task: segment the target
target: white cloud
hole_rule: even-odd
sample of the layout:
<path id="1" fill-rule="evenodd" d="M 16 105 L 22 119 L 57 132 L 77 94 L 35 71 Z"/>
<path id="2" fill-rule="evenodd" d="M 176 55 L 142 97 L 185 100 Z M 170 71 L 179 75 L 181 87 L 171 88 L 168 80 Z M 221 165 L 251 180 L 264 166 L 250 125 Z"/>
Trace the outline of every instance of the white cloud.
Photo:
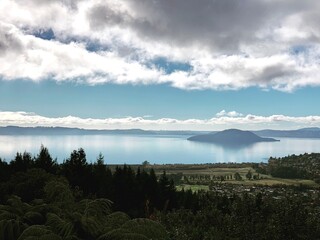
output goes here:
<path id="1" fill-rule="evenodd" d="M 294 117 L 282 115 L 263 116 L 251 115 L 251 114 L 244 116 L 240 113 L 220 111 L 219 116 L 208 119 L 186 119 L 184 120 L 168 118 L 164 118 L 151 120 L 144 117 L 104 118 L 106 119 L 81 118 L 72 116 L 60 117 L 45 117 L 34 113 L 22 112 L 16 112 L 2 111 L 0 114 L 0 126 L 19 126 L 24 127 L 47 126 L 73 127 L 89 129 L 125 129 L 136 128 L 156 130 L 206 130 L 210 131 L 215 130 L 220 130 L 230 128 L 236 128 L 253 130 L 269 128 L 274 129 L 295 129 L 300 127 L 315 126 L 320 126 L 320 116 L 314 116 Z"/>
<path id="2" fill-rule="evenodd" d="M 228 112 L 224 110 L 221 111 L 216 114 L 217 117 L 229 116 L 227 117 L 240 117 L 244 115 L 235 111 L 232 111 Z"/>
<path id="3" fill-rule="evenodd" d="M 0 23 L 0 35 L 2 42 L 1 46 L 14 47 L 15 51 L 3 49 L 3 53 L 4 57 L 0 58 L 0 72 L 4 79 L 14 79 L 29 78 L 35 81 L 52 78 L 58 81 L 71 80 L 86 82 L 89 84 L 96 84 L 108 82 L 115 82 L 119 84 L 132 83 L 151 83 L 161 75 L 160 71 L 152 68 L 147 68 L 135 61 L 129 61 L 118 56 L 114 53 L 110 52 L 104 52 L 100 53 L 88 52 L 83 44 L 72 42 L 68 44 L 63 44 L 57 41 L 48 41 L 37 38 L 31 35 L 26 35 L 22 33 L 15 27 L 11 25 Z"/>
<path id="4" fill-rule="evenodd" d="M 298 88 L 309 86 L 320 86 L 320 38 L 319 15 L 320 5 L 317 1 L 279 0 L 245 0 L 241 2 L 220 0 L 216 1 L 204 0 L 200 4 L 192 0 L 176 1 L 121 0 L 117 1 L 106 0 L 92 1 L 88 0 L 68 1 L 57 0 L 51 1 L 27 0 L 0 0 L 0 77 L 7 80 L 26 79 L 40 81 L 52 78 L 57 81 L 76 81 L 92 85 L 109 83 L 124 84 L 168 84 L 179 89 L 213 89 L 217 90 L 246 88 L 254 86 L 264 89 L 272 88 L 283 91 L 292 91 Z M 171 62 L 181 62 L 192 66 L 187 70 L 179 70 L 169 73 L 152 64 L 159 56 Z M 39 32 L 52 29 L 55 36 L 55 40 L 46 40 L 33 36 L 34 32 Z M 97 44 L 102 47 L 94 52 L 85 49 L 88 44 Z"/>

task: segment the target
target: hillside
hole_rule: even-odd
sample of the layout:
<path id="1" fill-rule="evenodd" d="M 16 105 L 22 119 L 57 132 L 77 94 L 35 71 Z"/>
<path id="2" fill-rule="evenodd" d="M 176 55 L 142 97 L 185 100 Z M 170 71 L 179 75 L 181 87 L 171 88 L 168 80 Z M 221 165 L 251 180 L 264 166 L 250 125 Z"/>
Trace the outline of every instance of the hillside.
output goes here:
<path id="1" fill-rule="evenodd" d="M 294 130 L 268 130 L 252 131 L 259 136 L 268 137 L 277 137 L 296 138 L 320 138 L 320 128 L 314 127 L 312 128 L 305 128 Z"/>

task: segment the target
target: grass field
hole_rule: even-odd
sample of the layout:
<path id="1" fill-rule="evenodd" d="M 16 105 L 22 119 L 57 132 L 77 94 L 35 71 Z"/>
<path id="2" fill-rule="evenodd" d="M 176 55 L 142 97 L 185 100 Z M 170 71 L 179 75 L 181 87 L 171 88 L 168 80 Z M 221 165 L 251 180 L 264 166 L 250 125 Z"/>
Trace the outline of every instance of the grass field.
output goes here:
<path id="1" fill-rule="evenodd" d="M 270 186 L 275 185 L 291 185 L 298 186 L 302 184 L 303 185 L 311 187 L 319 187 L 319 184 L 315 183 L 313 180 L 295 179 L 287 179 L 275 178 L 269 177 L 271 178 L 267 178 L 258 180 L 254 180 L 248 181 L 249 180 L 243 181 L 235 181 L 234 183 L 242 184 L 247 185 L 266 185 Z"/>
<path id="2" fill-rule="evenodd" d="M 186 190 L 190 190 L 189 189 L 193 191 L 194 192 L 201 190 L 209 191 L 207 190 L 209 190 L 209 186 L 207 185 L 194 185 L 183 184 L 176 186 L 176 189 L 179 191 L 183 190 L 182 189 Z"/>
<path id="3" fill-rule="evenodd" d="M 198 176 L 205 176 L 216 177 L 230 175 L 234 176 L 235 173 L 239 173 L 243 180 L 237 182 L 234 178 L 232 179 L 226 179 L 224 183 L 236 184 L 249 185 L 266 185 L 270 186 L 275 185 L 291 185 L 298 186 L 302 184 L 311 187 L 320 187 L 320 185 L 311 180 L 295 179 L 289 179 L 275 178 L 269 175 L 259 174 L 259 180 L 250 180 L 246 179 L 246 175 L 250 170 L 253 175 L 258 175 L 250 163 L 234 164 L 225 164 L 182 164 L 148 165 L 144 166 L 140 165 L 129 165 L 135 170 L 139 167 L 146 170 L 150 170 L 151 168 L 155 170 L 156 175 L 161 175 L 165 171 L 167 175 L 172 175 L 181 174 L 186 177 Z M 200 180 L 196 180 L 194 184 L 184 184 L 177 186 L 178 190 L 183 189 L 190 189 L 194 191 L 200 190 L 208 190 L 208 184 L 202 184 Z M 110 169 L 114 169 L 116 165 L 112 165 Z"/>

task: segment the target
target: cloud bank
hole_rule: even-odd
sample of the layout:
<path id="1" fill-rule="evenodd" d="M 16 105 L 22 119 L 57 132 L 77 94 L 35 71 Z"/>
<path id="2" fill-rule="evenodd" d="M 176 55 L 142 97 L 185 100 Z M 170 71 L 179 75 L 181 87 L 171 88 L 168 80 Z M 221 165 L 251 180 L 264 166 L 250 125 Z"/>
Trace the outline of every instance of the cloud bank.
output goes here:
<path id="1" fill-rule="evenodd" d="M 221 130 L 229 128 L 236 128 L 252 130 L 263 129 L 267 128 L 274 129 L 294 129 L 311 126 L 320 126 L 320 116 L 314 116 L 294 117 L 282 115 L 260 116 L 250 114 L 246 115 L 241 114 L 234 111 L 228 112 L 223 110 L 214 117 L 210 119 L 188 119 L 182 120 L 170 118 L 150 119 L 147 117 L 136 117 L 114 118 L 97 119 L 91 118 L 81 118 L 73 116 L 59 117 L 48 117 L 26 112 L 14 112 L 4 111 L 0 112 L 0 126 L 10 126 L 33 127 L 39 126 L 56 127 L 74 127 L 88 129 L 125 129 L 138 128 L 148 130 L 206 130 L 210 131 L 217 130 Z"/>
<path id="2" fill-rule="evenodd" d="M 189 90 L 196 89 L 212 89 L 219 90 L 258 87 L 262 89 L 273 89 L 290 92 L 302 87 L 311 86 L 320 86 L 320 33 L 319 20 L 320 2 L 310 0 L 245 0 L 240 2 L 233 0 L 204 0 L 200 3 L 192 0 L 157 0 L 153 1 L 145 0 L 101 0 L 97 1 L 83 0 L 72 1 L 58 0 L 47 1 L 33 0 L 0 0 L 0 78 L 7 81 L 25 79 L 36 81 L 51 79 L 58 81 L 72 81 L 92 85 L 112 83 L 119 84 L 166 84 L 176 88 Z M 164 59 L 164 64 L 158 64 L 159 59 Z M 186 67 L 177 69 L 177 65 Z"/>

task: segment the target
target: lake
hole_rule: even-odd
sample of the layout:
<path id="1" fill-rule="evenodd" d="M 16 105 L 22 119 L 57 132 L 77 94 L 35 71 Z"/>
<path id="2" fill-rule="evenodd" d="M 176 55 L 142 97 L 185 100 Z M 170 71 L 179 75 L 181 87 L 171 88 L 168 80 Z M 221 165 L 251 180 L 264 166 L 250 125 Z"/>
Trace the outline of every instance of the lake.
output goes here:
<path id="1" fill-rule="evenodd" d="M 306 139 L 278 138 L 281 142 L 263 142 L 239 148 L 222 147 L 218 145 L 212 144 L 192 142 L 186 140 L 187 136 L 149 136 L 127 135 L 78 135 L 76 136 L 0 136 L 0 157 L 8 161 L 14 158 L 17 151 L 22 152 L 26 151 L 36 155 L 39 151 L 41 144 L 48 148 L 52 156 L 60 162 L 69 157 L 72 150 L 82 147 L 86 151 L 88 162 L 94 162 L 100 152 L 105 156 L 105 162 L 112 164 L 139 164 L 146 160 L 153 164 L 182 163 L 190 164 L 195 163 L 239 162 L 266 162 L 270 156 L 277 157 L 281 157 L 293 154 L 298 154 L 316 152 L 320 152 L 320 139 Z"/>

